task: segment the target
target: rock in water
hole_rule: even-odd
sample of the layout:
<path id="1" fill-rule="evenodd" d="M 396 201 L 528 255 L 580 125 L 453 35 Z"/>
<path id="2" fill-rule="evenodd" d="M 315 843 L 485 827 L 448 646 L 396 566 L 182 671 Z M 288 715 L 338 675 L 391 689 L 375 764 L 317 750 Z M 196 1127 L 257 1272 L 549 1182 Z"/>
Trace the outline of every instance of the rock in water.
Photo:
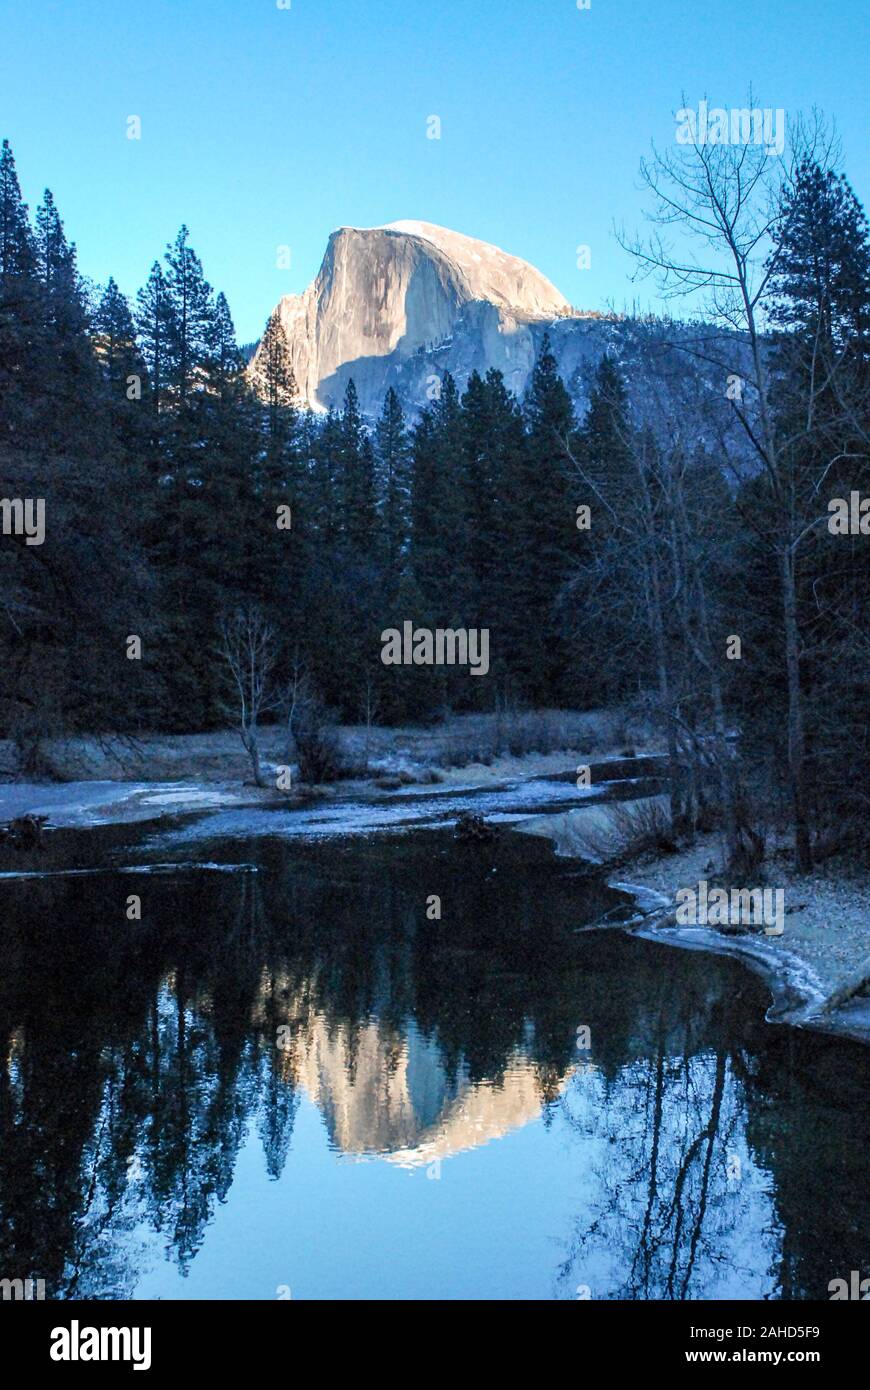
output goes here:
<path id="1" fill-rule="evenodd" d="M 49 817 L 28 814 L 16 818 L 0 827 L 0 841 L 9 841 L 16 849 L 41 849 L 43 845 L 42 831 Z"/>
<path id="2" fill-rule="evenodd" d="M 483 817 L 467 812 L 462 812 L 457 820 L 454 832 L 454 838 L 461 843 L 482 844 L 490 843 L 495 837 L 496 830 L 485 821 Z"/>

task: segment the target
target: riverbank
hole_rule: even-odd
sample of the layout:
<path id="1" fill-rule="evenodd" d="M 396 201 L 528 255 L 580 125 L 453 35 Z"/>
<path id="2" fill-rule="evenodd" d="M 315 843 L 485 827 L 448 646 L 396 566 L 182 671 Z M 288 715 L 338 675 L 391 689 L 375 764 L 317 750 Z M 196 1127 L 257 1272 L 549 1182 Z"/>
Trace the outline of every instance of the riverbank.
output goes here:
<path id="1" fill-rule="evenodd" d="M 594 711 L 544 710 L 503 714 L 455 714 L 433 725 L 376 726 L 342 725 L 334 729 L 341 759 L 355 775 L 340 778 L 341 787 L 368 777 L 397 777 L 409 783 L 462 778 L 486 785 L 503 777 L 528 776 L 564 769 L 576 754 L 577 759 L 662 749 L 644 722 L 617 709 Z M 48 774 L 58 781 L 244 783 L 251 783 L 251 766 L 237 730 L 229 728 L 200 733 L 178 734 L 143 732 L 134 737 L 93 736 L 44 741 L 40 751 Z M 263 770 L 270 773 L 296 760 L 287 727 L 271 724 L 258 732 Z M 0 786 L 23 780 L 12 743 L 0 739 Z"/>
<path id="2" fill-rule="evenodd" d="M 676 893 L 704 882 L 729 889 L 750 886 L 731 882 L 721 868 L 722 852 L 718 836 L 699 836 L 692 847 L 654 860 L 640 858 L 625 865 L 608 882 L 633 896 L 638 914 L 622 926 L 635 934 L 686 949 L 737 956 L 766 981 L 773 997 L 768 1020 L 848 1036 L 870 1044 L 870 880 L 866 874 L 840 862 L 830 862 L 808 877 L 795 875 L 788 862 L 786 845 L 775 846 L 765 866 L 764 886 L 784 892 L 784 930 L 780 937 L 751 932 L 727 936 L 715 927 L 677 925 Z M 551 838 L 559 854 L 583 858 L 587 836 L 606 830 L 608 809 L 599 805 L 526 821 L 518 829 Z"/>
<path id="3" fill-rule="evenodd" d="M 99 764 L 104 778 L 52 784 L 12 783 L 0 784 L 0 821 L 28 813 L 47 814 L 52 827 L 76 828 L 147 821 L 189 822 L 190 840 L 210 836 L 210 819 L 220 812 L 223 831 L 242 839 L 251 835 L 323 837 L 445 825 L 465 811 L 552 840 L 559 854 L 590 861 L 589 840 L 606 838 L 611 800 L 648 805 L 657 787 L 655 755 L 621 756 L 634 750 L 615 747 L 612 727 L 590 715 L 573 749 L 487 756 L 485 761 L 438 767 L 433 758 L 455 756 L 458 736 L 468 750 L 492 734 L 491 727 L 469 715 L 450 730 L 377 730 L 377 746 L 369 744 L 370 775 L 319 788 L 294 787 L 289 795 L 226 777 L 229 766 L 244 774 L 244 754 L 230 733 L 161 739 L 151 750 L 155 766 L 167 780 L 135 780 L 131 772 L 144 770 L 139 753 L 111 779 L 105 775 L 112 762 Z M 784 933 L 777 938 L 753 933 L 727 936 L 715 928 L 679 926 L 676 921 L 676 892 L 702 883 L 732 888 L 721 873 L 719 840 L 710 835 L 674 855 L 625 863 L 610 885 L 632 895 L 637 914 L 624 928 L 684 948 L 739 956 L 766 981 L 773 996 L 769 1019 L 870 1041 L 870 881 L 866 875 L 831 861 L 809 879 L 792 874 L 784 846 L 767 862 L 765 884 L 784 894 Z M 580 759 L 592 769 L 591 786 L 575 786 L 575 769 Z M 4 869 L 40 871 L 38 862 L 21 864 L 14 855 Z"/>
<path id="4" fill-rule="evenodd" d="M 647 729 L 616 712 L 540 711 L 506 718 L 490 715 L 456 715 L 436 726 L 373 727 L 343 726 L 336 731 L 349 774 L 327 784 L 311 785 L 301 781 L 288 746 L 288 730 L 272 726 L 260 731 L 261 765 L 267 786 L 256 786 L 239 734 L 230 730 L 196 734 L 145 734 L 135 739 L 78 738 L 45 744 L 45 754 L 56 780 L 26 780 L 14 774 L 14 749 L 0 740 L 0 823 L 25 814 L 46 815 L 54 827 L 75 827 L 244 810 L 311 812 L 319 809 L 336 825 L 346 809 L 355 829 L 366 827 L 355 812 L 359 806 L 418 806 L 424 819 L 428 802 L 443 803 L 446 815 L 455 798 L 481 796 L 481 812 L 499 814 L 498 797 L 505 795 L 507 815 L 530 814 L 556 803 L 575 804 L 579 797 L 600 798 L 603 781 L 657 777 L 661 752 Z M 591 767 L 591 786 L 575 787 L 576 769 L 581 764 Z"/>

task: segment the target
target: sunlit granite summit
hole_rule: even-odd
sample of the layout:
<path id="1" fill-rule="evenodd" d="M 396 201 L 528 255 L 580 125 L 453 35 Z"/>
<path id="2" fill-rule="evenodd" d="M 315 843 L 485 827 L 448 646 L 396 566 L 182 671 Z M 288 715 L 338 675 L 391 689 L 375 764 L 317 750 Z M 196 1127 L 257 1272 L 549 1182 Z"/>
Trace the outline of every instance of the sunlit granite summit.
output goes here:
<path id="1" fill-rule="evenodd" d="M 376 413 L 389 386 L 395 387 L 407 409 L 414 411 L 431 399 L 432 381 L 450 370 L 461 386 L 475 368 L 483 374 L 492 366 L 503 372 L 509 388 L 522 394 L 547 326 L 571 323 L 602 330 L 596 315 L 581 315 L 534 266 L 489 244 L 427 222 L 401 221 L 370 229 L 343 227 L 331 233 L 322 266 L 314 282 L 301 294 L 286 295 L 276 308 L 285 331 L 301 401 L 318 410 L 340 405 L 348 379 L 354 378 L 364 411 Z M 258 350 L 250 368 L 253 379 L 261 382 L 263 363 Z"/>

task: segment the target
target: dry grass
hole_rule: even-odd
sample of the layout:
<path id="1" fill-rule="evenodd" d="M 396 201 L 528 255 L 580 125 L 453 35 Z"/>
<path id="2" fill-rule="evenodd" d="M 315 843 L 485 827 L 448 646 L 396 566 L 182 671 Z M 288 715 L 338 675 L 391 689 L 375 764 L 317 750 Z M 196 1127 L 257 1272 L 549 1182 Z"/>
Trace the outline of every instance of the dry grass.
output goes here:
<path id="1" fill-rule="evenodd" d="M 605 808 L 595 824 L 578 828 L 575 834 L 575 842 L 582 856 L 613 866 L 646 859 L 655 860 L 678 852 L 679 848 L 671 829 L 668 805 L 664 798 L 652 798 L 642 801 L 616 803 Z"/>
<path id="2" fill-rule="evenodd" d="M 394 727 L 342 726 L 336 730 L 340 743 L 340 776 L 364 776 L 368 764 L 377 775 L 408 769 L 421 781 L 435 777 L 434 769 L 463 769 L 477 763 L 489 768 L 499 759 L 542 757 L 565 752 L 587 757 L 655 744 L 648 726 L 618 711 L 500 711 L 495 713 L 448 716 L 441 724 Z M 144 731 L 135 738 L 93 737 L 50 741 L 43 746 L 47 764 L 40 780 L 197 780 L 205 782 L 246 780 L 251 770 L 237 731 L 227 729 L 201 733 L 174 735 Z M 259 732 L 263 762 L 281 764 L 294 759 L 287 727 L 264 725 Z M 0 779 L 22 780 L 12 743 L 0 741 Z"/>

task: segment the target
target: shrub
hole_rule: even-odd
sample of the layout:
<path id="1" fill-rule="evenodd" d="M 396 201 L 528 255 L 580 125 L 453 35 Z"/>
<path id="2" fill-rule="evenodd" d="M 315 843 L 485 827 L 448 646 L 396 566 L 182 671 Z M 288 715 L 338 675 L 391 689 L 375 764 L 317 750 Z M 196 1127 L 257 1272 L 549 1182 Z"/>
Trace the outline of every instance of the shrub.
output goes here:
<path id="1" fill-rule="evenodd" d="M 678 846 L 671 828 L 669 812 L 665 803 L 659 799 L 653 798 L 631 803 L 618 803 L 606 808 L 604 825 L 579 830 L 576 837 L 581 852 L 607 863 L 616 864 L 646 857 L 656 858 L 677 852 Z"/>
<path id="2" fill-rule="evenodd" d="M 300 780 L 306 783 L 317 784 L 334 781 L 349 774 L 334 718 L 317 697 L 311 696 L 302 701 L 294 711 L 291 723 L 291 732 L 294 740 Z"/>

